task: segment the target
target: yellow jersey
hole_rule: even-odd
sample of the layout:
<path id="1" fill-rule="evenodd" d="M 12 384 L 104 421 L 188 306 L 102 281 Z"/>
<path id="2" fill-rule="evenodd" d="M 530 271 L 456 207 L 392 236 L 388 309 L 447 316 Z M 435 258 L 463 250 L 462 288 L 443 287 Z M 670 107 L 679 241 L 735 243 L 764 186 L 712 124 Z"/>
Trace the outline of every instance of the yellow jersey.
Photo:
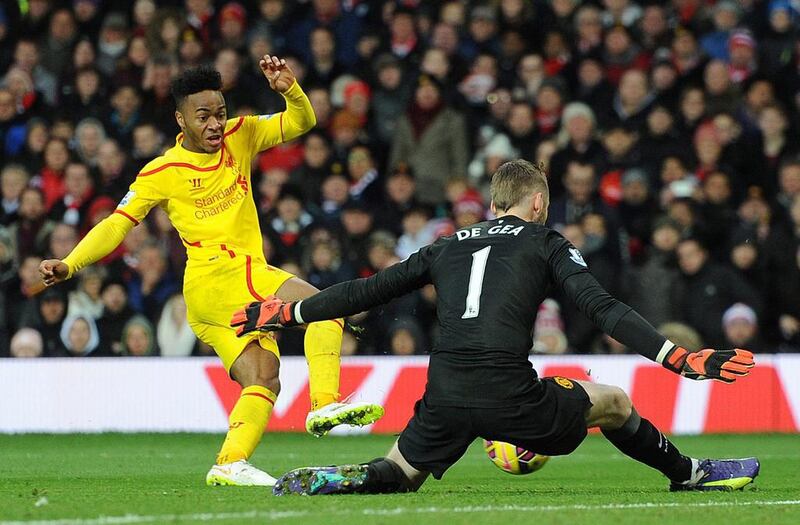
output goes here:
<path id="1" fill-rule="evenodd" d="M 188 262 L 187 270 L 208 260 L 210 252 L 239 252 L 263 259 L 262 238 L 251 185 L 251 160 L 257 153 L 280 143 L 294 139 L 312 128 L 317 123 L 311 104 L 297 82 L 283 94 L 287 104 L 286 111 L 274 115 L 248 116 L 227 120 L 221 150 L 212 154 L 191 152 L 182 146 L 183 134 L 177 136 L 175 145 L 142 169 L 113 214 L 94 227 L 64 260 L 68 267 L 70 277 L 80 269 L 97 261 L 115 249 L 130 230 L 141 221 L 154 206 L 160 206 L 165 210 L 187 249 Z"/>

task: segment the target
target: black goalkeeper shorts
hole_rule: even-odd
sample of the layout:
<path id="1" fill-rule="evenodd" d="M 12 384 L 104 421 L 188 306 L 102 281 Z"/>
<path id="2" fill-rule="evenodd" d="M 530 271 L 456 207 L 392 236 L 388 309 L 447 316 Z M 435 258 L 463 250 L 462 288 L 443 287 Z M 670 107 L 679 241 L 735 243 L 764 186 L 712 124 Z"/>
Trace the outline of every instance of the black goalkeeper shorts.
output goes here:
<path id="1" fill-rule="evenodd" d="M 431 405 L 424 396 L 416 403 L 414 414 L 397 441 L 399 450 L 408 463 L 418 470 L 430 472 L 436 479 L 440 479 L 446 470 L 460 459 L 474 440 L 478 438 L 508 442 L 540 454 L 552 456 L 569 454 L 577 448 L 587 435 L 586 414 L 592 405 L 586 392 L 577 382 L 561 377 L 539 379 L 540 387 L 530 401 L 514 406 L 499 408 L 469 408 Z"/>

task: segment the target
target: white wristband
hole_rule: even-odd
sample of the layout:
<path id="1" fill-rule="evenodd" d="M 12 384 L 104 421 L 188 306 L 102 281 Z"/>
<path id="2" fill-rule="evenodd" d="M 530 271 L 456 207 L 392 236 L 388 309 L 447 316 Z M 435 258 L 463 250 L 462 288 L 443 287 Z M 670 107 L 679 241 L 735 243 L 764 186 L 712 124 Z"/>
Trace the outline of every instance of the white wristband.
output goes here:
<path id="1" fill-rule="evenodd" d="M 304 321 L 301 315 L 300 310 L 302 300 L 296 303 L 293 312 L 295 320 L 298 324 L 304 324 Z"/>
<path id="2" fill-rule="evenodd" d="M 668 352 L 676 345 L 672 342 L 670 340 L 666 340 L 662 346 L 660 350 L 657 355 L 656 360 L 657 363 L 662 364 Z"/>

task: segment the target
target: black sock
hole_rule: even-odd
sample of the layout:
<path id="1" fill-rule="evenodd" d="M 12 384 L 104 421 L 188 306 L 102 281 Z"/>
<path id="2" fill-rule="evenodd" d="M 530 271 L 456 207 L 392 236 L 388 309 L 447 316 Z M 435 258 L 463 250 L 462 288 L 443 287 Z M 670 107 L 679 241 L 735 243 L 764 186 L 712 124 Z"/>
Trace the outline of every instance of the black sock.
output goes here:
<path id="1" fill-rule="evenodd" d="M 619 450 L 630 457 L 660 471 L 672 481 L 679 482 L 686 481 L 691 477 L 692 471 L 691 459 L 681 454 L 679 450 L 649 421 L 639 416 L 635 409 L 632 409 L 631 416 L 621 428 L 612 430 L 602 430 L 605 437 Z"/>
<path id="2" fill-rule="evenodd" d="M 363 492 L 370 493 L 387 493 L 406 492 L 409 490 L 406 476 L 400 467 L 393 461 L 386 458 L 378 458 L 366 464 L 367 468 L 367 475 L 366 480 L 363 486 Z"/>

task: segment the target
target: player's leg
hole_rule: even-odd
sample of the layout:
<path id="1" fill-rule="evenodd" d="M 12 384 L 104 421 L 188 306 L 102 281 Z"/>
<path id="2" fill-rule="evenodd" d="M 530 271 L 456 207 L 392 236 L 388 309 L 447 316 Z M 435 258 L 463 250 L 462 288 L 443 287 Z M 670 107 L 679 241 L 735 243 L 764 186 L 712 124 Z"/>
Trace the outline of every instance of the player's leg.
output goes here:
<path id="1" fill-rule="evenodd" d="M 277 480 L 273 493 L 277 495 L 294 494 L 309 495 L 359 493 L 394 493 L 417 491 L 431 473 L 435 478 L 440 479 L 448 468 L 459 460 L 477 435 L 469 409 L 430 406 L 423 397 L 415 407 L 414 415 L 386 456 L 363 464 L 322 467 L 308 467 L 292 470 Z"/>
<path id="2" fill-rule="evenodd" d="M 599 427 L 606 438 L 623 453 L 634 459 L 662 472 L 671 482 L 671 489 L 722 490 L 738 489 L 751 482 L 758 473 L 759 468 L 758 461 L 753 458 L 738 460 L 699 460 L 684 456 L 674 444 L 649 421 L 638 414 L 627 394 L 618 387 L 578 381 L 587 393 L 592 403 L 586 417 L 587 427 Z"/>
<path id="3" fill-rule="evenodd" d="M 292 470 L 277 480 L 273 491 L 275 495 L 299 494 L 304 495 L 348 494 L 353 493 L 376 494 L 416 492 L 431 473 L 415 469 L 403 456 L 395 443 L 386 457 L 378 458 L 367 463 L 321 467 L 307 467 Z"/>
<path id="4" fill-rule="evenodd" d="M 336 425 L 347 424 L 363 426 L 372 423 L 383 415 L 383 408 L 379 405 L 371 403 L 339 403 L 340 357 L 344 323 L 342 319 L 311 323 L 307 325 L 304 341 L 304 348 L 309 370 L 309 390 L 311 401 L 311 411 L 307 418 L 306 427 L 309 432 L 318 436 L 324 435 Z M 318 293 L 319 289 L 296 277 L 292 277 L 281 284 L 275 293 L 282 301 L 295 301 L 304 299 Z"/>
<path id="5" fill-rule="evenodd" d="M 207 476 L 207 483 L 214 485 L 274 485 L 275 479 L 264 472 L 252 467 L 247 461 L 259 443 L 268 422 L 273 407 L 280 390 L 279 375 L 279 360 L 276 353 L 262 347 L 256 339 L 249 342 L 230 368 L 230 374 L 242 387 L 241 393 L 229 416 L 229 429 L 217 458 L 216 463 Z"/>

